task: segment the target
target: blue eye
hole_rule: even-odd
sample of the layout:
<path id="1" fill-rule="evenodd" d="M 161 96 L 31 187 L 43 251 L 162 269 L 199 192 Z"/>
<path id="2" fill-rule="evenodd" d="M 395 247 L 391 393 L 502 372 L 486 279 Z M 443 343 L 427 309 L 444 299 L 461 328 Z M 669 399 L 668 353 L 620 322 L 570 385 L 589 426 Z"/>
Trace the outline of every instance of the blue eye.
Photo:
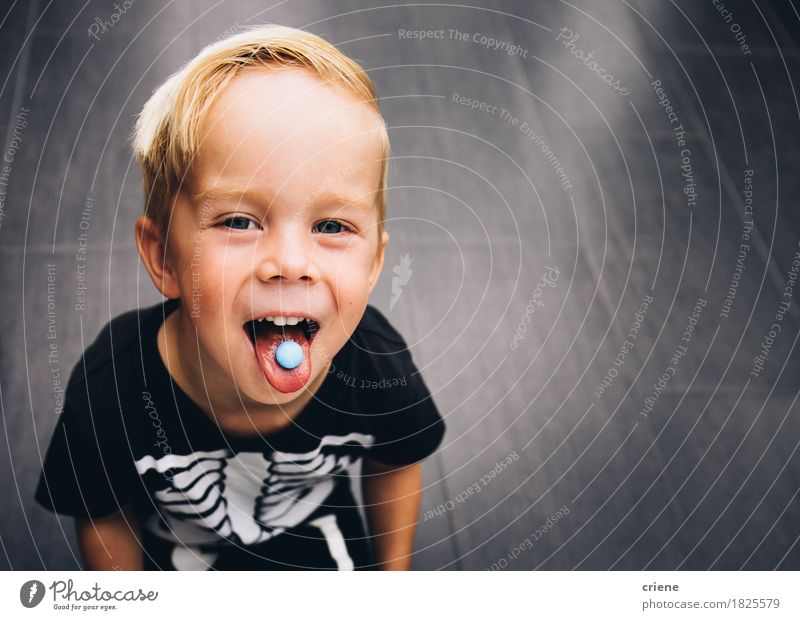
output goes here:
<path id="1" fill-rule="evenodd" d="M 336 234 L 345 230 L 349 230 L 344 224 L 336 220 L 325 220 L 315 225 L 314 230 L 316 232 L 322 232 L 328 234 Z"/>
<path id="2" fill-rule="evenodd" d="M 235 230 L 247 230 L 250 228 L 250 224 L 256 225 L 250 218 L 243 216 L 233 216 L 221 222 L 221 225 L 230 229 Z"/>

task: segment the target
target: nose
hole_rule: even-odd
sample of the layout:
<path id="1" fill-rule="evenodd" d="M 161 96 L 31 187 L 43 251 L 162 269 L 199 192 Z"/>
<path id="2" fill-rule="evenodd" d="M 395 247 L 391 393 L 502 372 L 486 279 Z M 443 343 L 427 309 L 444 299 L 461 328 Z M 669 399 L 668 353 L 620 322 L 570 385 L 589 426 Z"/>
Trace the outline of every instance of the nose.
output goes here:
<path id="1" fill-rule="evenodd" d="M 256 275 L 260 281 L 305 281 L 312 282 L 318 279 L 319 273 L 315 263 L 314 248 L 310 235 L 305 235 L 294 226 L 275 226 L 265 235 L 256 251 L 257 255 Z"/>

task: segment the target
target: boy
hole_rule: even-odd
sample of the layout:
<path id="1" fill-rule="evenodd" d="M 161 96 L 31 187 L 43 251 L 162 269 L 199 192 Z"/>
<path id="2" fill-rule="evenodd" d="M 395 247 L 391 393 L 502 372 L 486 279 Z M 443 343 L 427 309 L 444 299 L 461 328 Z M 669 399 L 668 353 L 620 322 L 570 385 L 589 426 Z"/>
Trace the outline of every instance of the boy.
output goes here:
<path id="1" fill-rule="evenodd" d="M 366 301 L 381 271 L 388 234 L 383 230 L 388 140 L 371 81 L 359 66 L 319 37 L 296 29 L 270 25 L 243 32 L 211 45 L 156 90 L 141 112 L 134 136 L 134 151 L 143 168 L 146 208 L 134 231 L 142 262 L 166 302 L 114 318 L 87 350 L 71 376 L 61 417 L 48 450 L 35 498 L 48 509 L 76 517 L 78 541 L 88 569 L 409 569 L 421 489 L 421 460 L 437 449 L 446 428 L 400 334 Z M 363 458 L 362 482 L 370 539 L 366 535 L 353 497 L 347 467 Z"/>

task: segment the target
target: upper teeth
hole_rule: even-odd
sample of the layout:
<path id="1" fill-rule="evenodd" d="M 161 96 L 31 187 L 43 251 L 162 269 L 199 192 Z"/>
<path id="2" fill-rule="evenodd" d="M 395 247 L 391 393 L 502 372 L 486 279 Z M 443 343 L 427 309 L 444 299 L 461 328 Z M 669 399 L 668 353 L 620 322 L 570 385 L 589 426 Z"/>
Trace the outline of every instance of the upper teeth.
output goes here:
<path id="1" fill-rule="evenodd" d="M 276 325 L 280 326 L 287 325 L 295 325 L 304 320 L 307 320 L 303 317 L 295 316 L 268 316 L 264 318 L 258 319 L 259 323 L 265 320 L 272 322 Z"/>

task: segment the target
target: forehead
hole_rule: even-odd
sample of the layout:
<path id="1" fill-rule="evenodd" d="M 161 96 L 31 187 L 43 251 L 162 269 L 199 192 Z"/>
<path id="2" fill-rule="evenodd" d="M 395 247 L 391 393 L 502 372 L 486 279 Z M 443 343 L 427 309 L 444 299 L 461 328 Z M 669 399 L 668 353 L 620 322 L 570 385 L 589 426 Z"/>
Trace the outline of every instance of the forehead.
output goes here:
<path id="1" fill-rule="evenodd" d="M 342 88 L 324 82 L 301 68 L 264 68 L 244 70 L 232 80 L 218 97 L 200 127 L 200 144 L 191 169 L 192 182 L 198 192 L 221 186 L 253 190 L 268 188 L 272 194 L 306 194 L 310 191 L 358 194 L 371 194 L 377 190 L 380 182 L 382 150 L 377 114 L 370 106 Z"/>

